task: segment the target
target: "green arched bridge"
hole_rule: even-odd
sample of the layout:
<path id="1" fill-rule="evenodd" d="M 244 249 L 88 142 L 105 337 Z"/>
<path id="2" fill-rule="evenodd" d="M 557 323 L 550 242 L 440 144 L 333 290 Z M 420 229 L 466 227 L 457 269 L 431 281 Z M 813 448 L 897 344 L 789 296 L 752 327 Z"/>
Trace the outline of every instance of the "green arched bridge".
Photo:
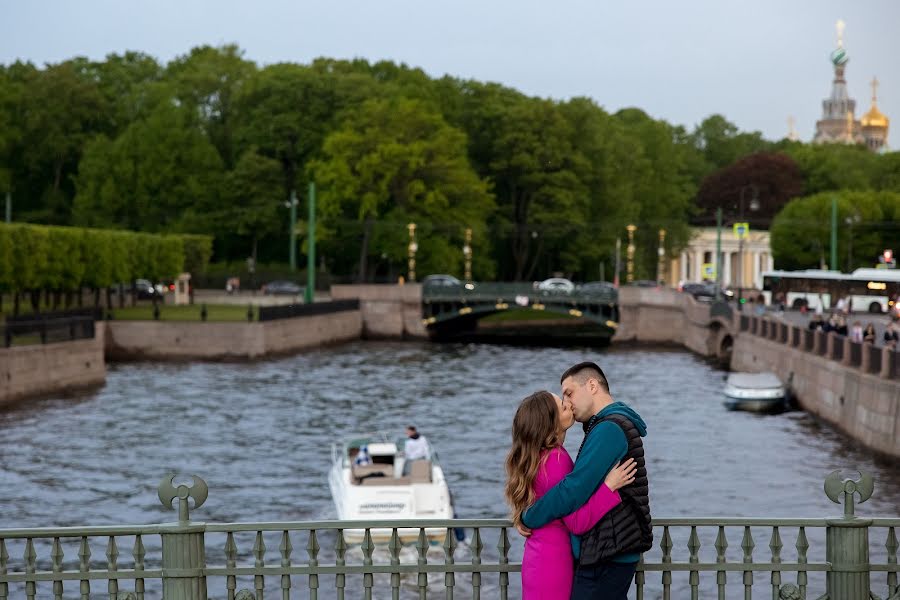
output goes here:
<path id="1" fill-rule="evenodd" d="M 488 283 L 471 282 L 456 286 L 424 286 L 422 290 L 423 324 L 430 330 L 468 324 L 488 315 L 511 310 L 530 310 L 550 312 L 591 321 L 602 327 L 615 330 L 619 321 L 618 294 L 612 287 L 584 292 L 577 289 L 570 293 L 540 290 L 530 283 Z"/>

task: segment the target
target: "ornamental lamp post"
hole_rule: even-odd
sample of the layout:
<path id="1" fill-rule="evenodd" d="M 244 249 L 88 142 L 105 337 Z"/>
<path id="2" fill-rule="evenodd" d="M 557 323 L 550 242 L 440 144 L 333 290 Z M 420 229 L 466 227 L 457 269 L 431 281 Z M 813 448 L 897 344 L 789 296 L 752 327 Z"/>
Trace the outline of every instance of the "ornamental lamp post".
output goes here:
<path id="1" fill-rule="evenodd" d="M 749 207 L 750 211 L 755 211 L 759 209 L 758 190 L 757 186 L 753 184 L 748 184 L 741 188 L 739 203 L 739 214 L 738 218 L 740 223 L 743 223 L 744 213 L 745 191 L 749 189 L 752 191 Z M 738 290 L 738 309 L 740 310 L 743 303 L 742 297 L 744 281 L 744 266 L 743 241 L 747 234 L 746 230 L 739 235 L 739 239 Z"/>
<path id="2" fill-rule="evenodd" d="M 465 242 L 462 250 L 464 258 L 464 278 L 466 282 L 470 282 L 472 279 L 471 269 L 472 257 L 472 249 L 471 245 L 472 235 L 472 228 L 465 228 Z"/>
<path id="3" fill-rule="evenodd" d="M 632 283 L 634 279 L 634 257 L 635 251 L 634 238 L 634 234 L 637 228 L 634 224 L 628 224 L 626 228 L 628 236 L 628 243 L 626 251 L 627 262 L 626 265 L 626 283 Z"/>
<path id="4" fill-rule="evenodd" d="M 415 266 L 415 257 L 418 247 L 415 234 L 416 227 L 416 223 L 409 223 L 407 226 L 409 234 L 408 255 L 408 282 L 415 282 L 416 275 Z"/>
<path id="5" fill-rule="evenodd" d="M 658 284 L 662 284 L 665 273 L 665 249 L 664 247 L 666 231 L 665 229 L 659 229 L 659 236 L 658 258 L 657 281 Z"/>

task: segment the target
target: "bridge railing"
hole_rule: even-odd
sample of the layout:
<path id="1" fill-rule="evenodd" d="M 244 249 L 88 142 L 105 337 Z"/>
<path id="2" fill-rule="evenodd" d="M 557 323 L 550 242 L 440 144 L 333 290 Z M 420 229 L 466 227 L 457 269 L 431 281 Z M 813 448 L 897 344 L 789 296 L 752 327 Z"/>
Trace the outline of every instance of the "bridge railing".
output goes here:
<path id="1" fill-rule="evenodd" d="M 0 598 L 88 597 L 103 593 L 114 599 L 200 600 L 210 597 L 244 600 L 267 597 L 316 599 L 321 589 L 325 597 L 352 598 L 394 597 L 461 596 L 496 598 L 520 597 L 521 541 L 508 520 L 327 521 L 311 522 L 203 523 L 189 521 L 189 501 L 201 507 L 208 494 L 204 480 L 195 477 L 192 486 L 176 485 L 168 477 L 158 492 L 165 505 L 178 498 L 179 523 L 138 526 L 80 527 L 0 530 Z M 845 503 L 842 518 L 795 519 L 750 519 L 690 518 L 654 520 L 655 548 L 643 555 L 635 577 L 635 597 L 704 598 L 752 597 L 755 592 L 777 599 L 866 600 L 873 598 L 900 599 L 897 531 L 900 519 L 866 519 L 855 515 L 855 502 L 865 502 L 872 494 L 875 482 L 865 473 L 858 480 L 842 479 L 836 471 L 827 478 L 824 491 L 832 501 Z M 471 531 L 461 544 L 454 534 L 462 527 Z"/>
<path id="2" fill-rule="evenodd" d="M 584 302 L 610 304 L 618 302 L 618 292 L 613 289 L 603 289 L 586 292 L 578 288 L 570 293 L 547 290 L 540 290 L 530 283 L 492 282 L 488 283 L 473 283 L 470 290 L 465 285 L 455 286 L 423 286 L 422 297 L 424 301 L 466 301 L 470 302 L 481 301 L 506 301 L 512 303 L 516 297 L 528 298 L 531 302 L 540 301 L 547 301 L 569 303 L 575 304 Z"/>

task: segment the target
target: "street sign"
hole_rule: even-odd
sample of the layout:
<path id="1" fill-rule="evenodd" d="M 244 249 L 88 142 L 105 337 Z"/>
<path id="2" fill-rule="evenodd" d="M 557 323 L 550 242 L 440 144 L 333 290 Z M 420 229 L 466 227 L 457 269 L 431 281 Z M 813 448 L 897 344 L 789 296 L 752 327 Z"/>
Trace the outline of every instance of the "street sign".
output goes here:
<path id="1" fill-rule="evenodd" d="M 738 239 L 747 239 L 749 235 L 750 228 L 749 227 L 749 223 L 745 222 L 741 222 L 739 223 L 734 223 L 733 228 L 735 237 Z"/>
<path id="2" fill-rule="evenodd" d="M 703 279 L 708 280 L 716 280 L 716 267 L 714 263 L 703 263 L 701 268 Z"/>

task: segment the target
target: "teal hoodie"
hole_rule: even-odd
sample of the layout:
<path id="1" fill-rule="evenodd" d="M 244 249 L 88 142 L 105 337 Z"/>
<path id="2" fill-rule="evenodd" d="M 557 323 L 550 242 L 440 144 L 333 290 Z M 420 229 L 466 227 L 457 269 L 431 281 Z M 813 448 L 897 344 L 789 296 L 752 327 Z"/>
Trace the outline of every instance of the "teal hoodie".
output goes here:
<path id="1" fill-rule="evenodd" d="M 576 460 L 573 471 L 525 511 L 522 516 L 523 525 L 531 529 L 536 529 L 573 512 L 585 504 L 602 483 L 613 466 L 627 454 L 627 439 L 621 428 L 615 422 L 607 421 L 596 425 L 587 438 Z M 646 424 L 637 412 L 622 402 L 614 402 L 599 412 L 595 417 L 604 418 L 613 414 L 623 415 L 633 423 L 643 438 L 647 435 Z M 630 563 L 639 561 L 639 554 L 624 554 L 612 559 L 616 562 Z M 574 557 L 578 558 L 580 554 L 580 538 L 572 534 L 571 538 Z"/>

